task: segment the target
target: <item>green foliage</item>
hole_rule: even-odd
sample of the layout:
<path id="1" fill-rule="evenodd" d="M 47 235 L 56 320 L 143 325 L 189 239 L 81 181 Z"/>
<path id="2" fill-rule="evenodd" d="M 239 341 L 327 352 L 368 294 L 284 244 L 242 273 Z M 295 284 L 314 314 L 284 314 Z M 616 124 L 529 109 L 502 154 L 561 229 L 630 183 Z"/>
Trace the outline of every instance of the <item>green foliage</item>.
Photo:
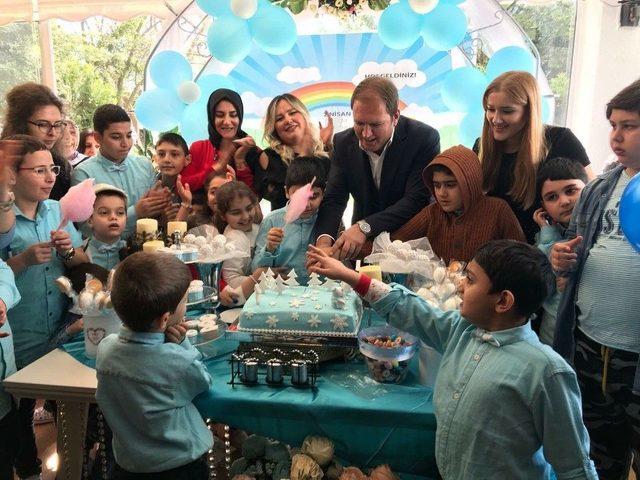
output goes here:
<path id="1" fill-rule="evenodd" d="M 29 81 L 39 82 L 40 78 L 40 60 L 36 34 L 33 30 L 31 24 L 25 23 L 14 23 L 0 28 L 0 113 L 4 114 L 5 104 L 5 93 L 17 84 Z"/>

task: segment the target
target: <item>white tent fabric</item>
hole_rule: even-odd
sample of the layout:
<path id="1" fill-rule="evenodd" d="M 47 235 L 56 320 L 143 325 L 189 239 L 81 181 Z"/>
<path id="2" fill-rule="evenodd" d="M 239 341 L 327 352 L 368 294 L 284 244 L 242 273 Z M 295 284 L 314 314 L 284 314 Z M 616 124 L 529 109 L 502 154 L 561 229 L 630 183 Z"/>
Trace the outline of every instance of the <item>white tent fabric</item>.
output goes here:
<path id="1" fill-rule="evenodd" d="M 184 7 L 184 0 L 53 0 L 0 0 L 0 26 L 15 22 L 43 21 L 55 18 L 70 21 L 80 21 L 92 16 L 100 15 L 115 20 L 125 20 L 140 15 L 153 15 L 159 18 L 170 18 L 175 16 L 174 12 L 179 13 L 180 9 Z"/>

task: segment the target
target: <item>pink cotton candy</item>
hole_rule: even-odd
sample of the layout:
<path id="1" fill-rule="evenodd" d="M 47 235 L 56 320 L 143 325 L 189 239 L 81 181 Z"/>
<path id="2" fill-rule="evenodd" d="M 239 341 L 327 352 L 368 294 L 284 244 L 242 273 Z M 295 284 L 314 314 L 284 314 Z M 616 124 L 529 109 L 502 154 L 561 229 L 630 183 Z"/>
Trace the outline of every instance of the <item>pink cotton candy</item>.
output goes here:
<path id="1" fill-rule="evenodd" d="M 315 177 L 309 184 L 305 185 L 294 192 L 291 196 L 289 200 L 284 218 L 285 220 L 285 224 L 291 223 L 298 219 L 302 213 L 306 210 L 309 199 L 311 198 L 313 194 L 312 190 Z"/>
<path id="2" fill-rule="evenodd" d="M 94 179 L 90 178 L 83 181 L 77 185 L 70 188 L 66 194 L 60 200 L 61 222 L 57 229 L 64 227 L 68 221 L 77 222 L 82 222 L 87 220 L 93 213 L 93 207 L 96 196 L 94 190 Z"/>

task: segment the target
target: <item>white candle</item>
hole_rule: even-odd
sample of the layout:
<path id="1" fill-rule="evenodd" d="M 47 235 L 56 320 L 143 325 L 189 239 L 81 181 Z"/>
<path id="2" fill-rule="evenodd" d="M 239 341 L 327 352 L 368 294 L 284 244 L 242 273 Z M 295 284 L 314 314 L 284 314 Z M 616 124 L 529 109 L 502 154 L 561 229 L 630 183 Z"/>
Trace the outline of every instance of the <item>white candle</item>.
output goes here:
<path id="1" fill-rule="evenodd" d="M 158 229 L 158 223 L 156 219 L 146 218 L 138 219 L 136 223 L 136 232 L 139 234 L 148 234 L 155 235 Z"/>

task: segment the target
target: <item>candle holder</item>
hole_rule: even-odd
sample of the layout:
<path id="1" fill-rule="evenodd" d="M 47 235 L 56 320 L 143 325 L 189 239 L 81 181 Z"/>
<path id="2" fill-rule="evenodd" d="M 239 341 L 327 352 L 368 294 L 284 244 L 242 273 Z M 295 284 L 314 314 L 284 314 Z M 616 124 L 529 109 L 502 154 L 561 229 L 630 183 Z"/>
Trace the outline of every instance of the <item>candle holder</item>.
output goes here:
<path id="1" fill-rule="evenodd" d="M 162 240 L 161 236 L 157 232 L 153 233 L 145 232 L 137 232 L 133 237 L 129 238 L 128 242 L 129 251 L 132 253 L 136 252 L 141 251 L 144 243 L 150 241 L 158 240 Z"/>

